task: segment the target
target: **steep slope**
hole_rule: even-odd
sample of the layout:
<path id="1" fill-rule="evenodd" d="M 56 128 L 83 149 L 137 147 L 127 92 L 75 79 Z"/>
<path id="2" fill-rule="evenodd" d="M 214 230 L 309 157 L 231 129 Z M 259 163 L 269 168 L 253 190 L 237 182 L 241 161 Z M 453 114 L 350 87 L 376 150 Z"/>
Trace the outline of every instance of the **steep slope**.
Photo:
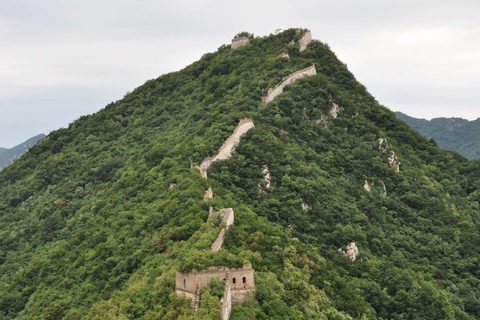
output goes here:
<path id="1" fill-rule="evenodd" d="M 10 149 L 0 148 L 0 170 L 9 165 L 15 160 L 19 158 L 40 140 L 46 137 L 44 134 L 40 134 L 34 137 L 33 137 L 22 143 Z"/>
<path id="2" fill-rule="evenodd" d="M 480 158 L 480 142 L 478 138 L 480 134 L 480 119 L 470 121 L 460 118 L 436 118 L 429 120 L 414 118 L 400 112 L 395 112 L 396 116 L 407 123 L 411 127 L 418 132 L 429 139 L 433 138 L 439 146 L 445 149 L 455 151 L 472 160 Z"/>
<path id="3" fill-rule="evenodd" d="M 219 319 L 223 287 L 214 281 L 202 290 L 199 309 L 195 315 L 188 299 L 175 296 L 175 273 L 206 269 L 211 266 L 241 267 L 249 261 L 255 271 L 255 295 L 232 309 L 230 319 L 472 319 L 480 318 L 478 256 L 480 249 L 479 164 L 443 150 L 416 133 L 372 97 L 323 42 L 313 41 L 300 53 L 298 44 L 304 32 L 291 29 L 277 35 L 250 39 L 250 43 L 235 50 L 225 45 L 180 71 L 151 80 L 94 115 L 82 117 L 65 129 L 57 130 L 0 174 L 0 316 L 6 319 Z M 209 163 L 205 179 L 197 168 L 205 159 L 214 159 L 241 119 L 247 118 L 255 124 L 235 144 L 232 155 Z M 236 221 L 226 230 L 224 244 L 215 253 L 211 247 L 226 224 L 219 219 L 208 219 L 210 209 L 234 208 Z M 294 73 L 314 65 L 317 74 L 298 79 L 267 104 L 261 98 Z M 204 196 L 211 186 L 214 198 Z"/>

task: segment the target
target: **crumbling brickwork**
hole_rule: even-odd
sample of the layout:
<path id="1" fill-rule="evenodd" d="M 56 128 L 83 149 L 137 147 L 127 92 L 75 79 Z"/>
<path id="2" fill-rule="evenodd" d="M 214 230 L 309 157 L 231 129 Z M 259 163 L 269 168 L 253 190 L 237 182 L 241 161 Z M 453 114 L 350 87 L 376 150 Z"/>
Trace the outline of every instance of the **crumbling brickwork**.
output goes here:
<path id="1" fill-rule="evenodd" d="M 231 300 L 231 306 L 235 306 L 241 303 L 246 297 L 249 292 L 255 291 L 254 272 L 251 263 L 247 263 L 241 268 L 230 268 L 223 266 L 211 267 L 206 270 L 198 271 L 195 269 L 188 273 L 176 272 L 176 282 L 175 291 L 178 296 L 184 295 L 188 298 L 192 300 L 192 307 L 199 308 L 200 290 L 207 285 L 211 279 L 224 280 L 229 288 L 229 296 L 222 298 L 225 303 L 229 303 L 228 300 Z"/>

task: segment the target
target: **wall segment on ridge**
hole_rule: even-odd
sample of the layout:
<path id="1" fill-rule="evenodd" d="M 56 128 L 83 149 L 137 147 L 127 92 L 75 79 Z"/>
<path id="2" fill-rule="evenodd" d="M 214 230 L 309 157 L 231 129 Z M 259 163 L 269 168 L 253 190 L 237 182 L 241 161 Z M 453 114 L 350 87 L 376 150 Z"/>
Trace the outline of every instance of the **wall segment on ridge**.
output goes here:
<path id="1" fill-rule="evenodd" d="M 205 158 L 201 164 L 200 163 L 199 169 L 203 177 L 206 178 L 207 176 L 207 170 L 213 162 L 220 160 L 224 160 L 230 158 L 233 152 L 240 142 L 241 136 L 247 132 L 254 127 L 253 121 L 249 117 L 244 119 L 240 120 L 237 126 L 234 131 L 224 143 L 221 147 L 216 155 L 212 157 Z"/>
<path id="2" fill-rule="evenodd" d="M 273 101 L 276 96 L 280 95 L 283 91 L 284 87 L 294 82 L 298 79 L 308 76 L 311 76 L 316 75 L 316 70 L 315 65 L 310 66 L 310 67 L 303 69 L 291 74 L 283 79 L 278 85 L 273 88 L 269 89 L 266 97 L 262 97 L 262 101 L 263 103 L 267 103 Z"/>

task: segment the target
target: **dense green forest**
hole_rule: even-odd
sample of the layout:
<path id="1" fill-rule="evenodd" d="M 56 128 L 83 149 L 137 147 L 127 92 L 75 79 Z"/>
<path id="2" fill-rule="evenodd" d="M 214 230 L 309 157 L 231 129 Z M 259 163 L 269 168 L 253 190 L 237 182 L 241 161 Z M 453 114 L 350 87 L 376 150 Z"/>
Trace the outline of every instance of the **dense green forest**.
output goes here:
<path id="1" fill-rule="evenodd" d="M 480 141 L 478 137 L 480 133 L 480 119 L 470 121 L 460 118 L 436 118 L 429 120 L 414 118 L 400 112 L 395 112 L 396 116 L 407 123 L 411 127 L 417 131 L 428 139 L 434 139 L 439 146 L 445 149 L 455 151 L 472 160 L 480 158 Z"/>
<path id="2" fill-rule="evenodd" d="M 480 212 L 480 171 L 477 161 L 470 161 L 458 154 L 443 150 L 396 118 L 395 114 L 378 103 L 337 58 L 327 44 L 313 40 L 306 51 L 299 52 L 295 28 L 276 35 L 249 38 L 252 44 L 233 50 L 226 44 L 182 70 L 150 80 L 93 115 L 81 117 L 65 129 L 56 130 L 17 161 L 0 172 L 0 319 L 218 319 L 220 284 L 213 282 L 202 292 L 201 307 L 195 315 L 187 299 L 175 296 L 175 272 L 218 266 L 239 267 L 250 261 L 255 269 L 256 294 L 232 310 L 231 319 L 480 319 Z M 246 134 L 230 159 L 213 163 L 205 180 L 190 163 L 198 164 L 206 157 L 214 155 L 240 120 L 249 117 L 256 125 Z M 236 221 L 228 230 L 223 248 L 214 253 L 209 248 L 220 231 L 218 222 L 207 220 L 209 207 L 217 209 L 233 207 Z M 261 104 L 261 98 L 286 75 L 315 64 L 318 75 L 297 80 L 271 103 Z M 355 241 L 360 253 L 354 262 L 337 251 Z M 262 170 L 267 164 L 271 177 L 271 188 L 266 188 Z M 393 151 L 401 164 L 399 172 L 388 163 Z M 212 185 L 214 198 L 203 202 L 204 191 Z M 338 118 L 329 113 L 333 105 L 339 105 Z M 366 180 L 374 185 L 370 193 L 362 187 Z M 288 52 L 290 58 L 276 58 L 281 52 Z"/>

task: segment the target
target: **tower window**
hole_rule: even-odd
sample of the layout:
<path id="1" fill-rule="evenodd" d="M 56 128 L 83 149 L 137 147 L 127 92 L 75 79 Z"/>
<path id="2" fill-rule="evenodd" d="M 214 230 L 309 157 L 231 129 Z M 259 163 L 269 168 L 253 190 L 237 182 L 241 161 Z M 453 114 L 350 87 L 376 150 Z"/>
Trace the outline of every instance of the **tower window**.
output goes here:
<path id="1" fill-rule="evenodd" d="M 235 285 L 236 282 L 236 278 L 233 278 L 232 281 Z"/>
<path id="2" fill-rule="evenodd" d="M 184 279 L 184 287 L 186 287 L 186 279 Z"/>
<path id="3" fill-rule="evenodd" d="M 246 277 L 243 277 L 243 282 L 245 285 L 246 281 Z"/>

